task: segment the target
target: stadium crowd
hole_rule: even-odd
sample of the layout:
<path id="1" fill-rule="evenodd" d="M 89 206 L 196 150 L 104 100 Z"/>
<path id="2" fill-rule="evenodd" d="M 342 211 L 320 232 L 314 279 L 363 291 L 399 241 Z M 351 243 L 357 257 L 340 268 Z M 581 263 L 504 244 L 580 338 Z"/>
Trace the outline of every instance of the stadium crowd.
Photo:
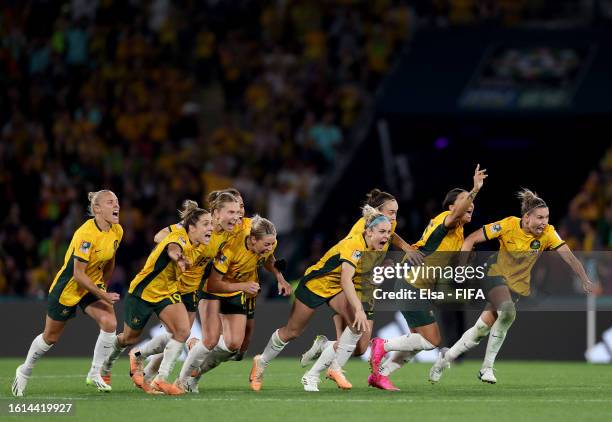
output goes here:
<path id="1" fill-rule="evenodd" d="M 413 14 L 404 2 L 395 0 L 314 2 L 307 0 L 264 2 L 171 2 L 167 0 L 132 2 L 113 0 L 74 0 L 63 2 L 44 1 L 6 2 L 0 8 L 0 190 L 3 200 L 0 206 L 0 293 L 44 297 L 55 272 L 61 266 L 72 230 L 85 218 L 86 192 L 108 186 L 118 193 L 122 205 L 121 219 L 125 232 L 112 287 L 121 292 L 146 256 L 154 233 L 163 225 L 173 222 L 178 202 L 188 197 L 202 201 L 207 191 L 232 185 L 242 191 L 249 211 L 262 213 L 275 221 L 280 236 L 299 228 L 301 204 L 311 199 L 333 164 L 337 153 L 350 142 L 351 132 L 401 45 L 410 38 Z M 223 92 L 218 105 L 212 93 L 217 85 Z"/>

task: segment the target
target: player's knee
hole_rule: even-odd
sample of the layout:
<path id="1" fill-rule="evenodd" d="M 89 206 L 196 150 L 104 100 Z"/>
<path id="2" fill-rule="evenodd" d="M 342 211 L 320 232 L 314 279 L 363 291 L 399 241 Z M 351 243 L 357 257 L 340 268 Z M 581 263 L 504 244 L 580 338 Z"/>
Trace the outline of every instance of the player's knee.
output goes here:
<path id="1" fill-rule="evenodd" d="M 182 328 L 177 330 L 173 333 L 173 337 L 176 341 L 181 342 L 186 342 L 189 337 L 190 333 L 190 330 Z"/>
<path id="2" fill-rule="evenodd" d="M 113 333 L 116 331 L 117 327 L 117 323 L 116 318 L 112 315 L 108 315 L 110 316 L 104 316 L 100 318 L 98 322 L 100 329 L 108 333 Z"/>
<path id="3" fill-rule="evenodd" d="M 58 342 L 60 335 L 59 333 L 44 333 L 43 335 L 43 339 L 46 344 L 48 345 L 52 345 Z"/>
<path id="4" fill-rule="evenodd" d="M 231 341 L 226 342 L 226 346 L 229 351 L 231 352 L 235 352 L 239 351 L 240 347 L 241 347 L 241 343 L 238 342 L 233 340 L 229 340 Z"/>

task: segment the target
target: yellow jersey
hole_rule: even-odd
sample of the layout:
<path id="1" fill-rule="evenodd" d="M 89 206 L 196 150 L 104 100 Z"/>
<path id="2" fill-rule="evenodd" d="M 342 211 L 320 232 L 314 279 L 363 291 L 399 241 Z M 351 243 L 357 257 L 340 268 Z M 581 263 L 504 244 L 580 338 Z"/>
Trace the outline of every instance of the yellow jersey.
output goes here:
<path id="1" fill-rule="evenodd" d="M 444 220 L 452 211 L 444 211 L 431 219 L 422 236 L 413 246 L 414 247 L 425 253 L 430 253 L 436 251 L 445 251 L 449 252 L 460 251 L 464 240 L 464 233 L 462 224 L 453 228 L 449 228 L 444 225 Z"/>
<path id="2" fill-rule="evenodd" d="M 325 253 L 325 254 L 318 262 L 307 269 L 301 281 L 310 291 L 323 298 L 330 298 L 341 292 L 342 288 L 340 283 L 342 262 L 345 262 L 355 267 L 355 273 L 353 277 L 353 282 L 358 293 L 362 290 L 362 282 L 367 274 L 369 274 L 374 266 L 380 265 L 385 255 L 385 251 L 376 251 L 368 249 L 362 232 L 355 236 L 348 236 L 342 240 Z"/>
<path id="3" fill-rule="evenodd" d="M 143 268 L 130 283 L 128 292 L 133 295 L 141 298 L 146 301 L 156 303 L 178 292 L 178 282 L 177 275 L 180 271 L 177 265 L 170 257 L 167 252 L 168 245 L 175 244 L 181 248 L 185 257 L 191 262 L 196 261 L 197 257 L 196 249 L 191 242 L 184 228 L 177 225 L 176 230 L 172 231 L 159 243 L 155 247 L 148 257 Z"/>
<path id="4" fill-rule="evenodd" d="M 531 270 L 543 250 L 555 250 L 565 244 L 552 225 L 547 225 L 542 234 L 537 237 L 522 230 L 522 222 L 520 218 L 514 216 L 483 226 L 484 235 L 487 240 L 498 239 L 500 244 L 500 248 L 495 261 L 490 267 L 488 276 L 503 276 L 510 290 L 527 297 L 530 293 L 530 280 Z"/>
<path id="5" fill-rule="evenodd" d="M 349 233 L 346 237 L 362 236 L 365 230 L 365 219 L 366 218 L 362 217 L 354 224 Z M 397 224 L 397 220 L 391 221 L 392 228 L 390 229 L 394 235 Z M 388 251 L 391 241 L 392 237 L 390 237 L 388 242 L 384 247 L 383 251 Z"/>
<path id="6" fill-rule="evenodd" d="M 224 280 L 230 282 L 243 282 L 250 281 L 259 282 L 258 277 L 258 270 L 274 252 L 277 245 L 276 240 L 271 252 L 261 255 L 257 254 L 247 248 L 247 241 L 251 229 L 240 232 L 219 251 L 212 264 L 214 269 L 223 275 Z M 213 291 L 205 290 L 217 296 L 228 297 L 234 296 L 244 293 L 239 291 L 228 293 L 218 293 Z"/>
<path id="7" fill-rule="evenodd" d="M 75 306 L 89 292 L 79 285 L 74 278 L 74 259 L 87 263 L 85 273 L 97 286 L 104 290 L 106 289 L 105 282 L 102 278 L 105 265 L 114 258 L 115 254 L 123 235 L 123 228 L 118 224 L 112 224 L 108 231 L 104 231 L 99 228 L 93 217 L 78 228 L 74 234 L 64 258 L 64 263 L 50 287 L 49 296 L 57 299 L 63 306 Z"/>
<path id="8" fill-rule="evenodd" d="M 206 271 L 206 268 L 215 256 L 217 252 L 209 243 L 208 245 L 200 244 L 195 247 L 194 256 L 194 260 L 188 270 L 182 273 L 178 267 L 174 268 L 177 272 L 176 277 L 178 282 L 177 287 L 178 291 L 181 295 L 191 293 L 197 291 Z M 180 223 L 169 226 L 168 228 L 171 233 L 178 230 L 184 230 L 183 226 Z"/>
<path id="9" fill-rule="evenodd" d="M 464 231 L 462 225 L 451 228 L 444 226 L 445 218 L 452 212 L 447 210 L 439 214 L 431 220 L 424 231 L 422 237 L 412 246 L 426 254 L 424 261 L 425 267 L 439 267 L 443 268 L 451 264 L 452 259 L 461 249 L 464 239 Z M 424 289 L 431 288 L 440 281 L 436 276 L 425 273 L 414 280 L 410 277 L 405 280 L 417 288 Z"/>
<path id="10" fill-rule="evenodd" d="M 210 268 L 212 268 L 212 263 L 215 257 L 219 255 L 226 244 L 232 240 L 237 234 L 241 233 L 244 226 L 244 221 L 241 226 L 235 226 L 232 232 L 228 232 L 223 230 L 219 232 L 213 231 L 211 238 L 208 245 L 210 250 L 213 254 L 213 259 L 208 263 L 209 269 L 205 275 L 205 279 L 202 279 L 202 283 L 200 285 L 200 290 L 208 293 L 207 286 L 208 277 L 210 274 Z M 249 229 L 250 231 L 250 224 Z"/>

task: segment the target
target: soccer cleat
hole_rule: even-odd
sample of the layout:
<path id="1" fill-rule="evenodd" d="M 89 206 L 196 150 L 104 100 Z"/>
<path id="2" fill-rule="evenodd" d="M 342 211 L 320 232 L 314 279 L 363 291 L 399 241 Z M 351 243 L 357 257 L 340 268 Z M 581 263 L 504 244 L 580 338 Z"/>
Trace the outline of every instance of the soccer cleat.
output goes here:
<path id="1" fill-rule="evenodd" d="M 151 383 L 151 389 L 157 392 L 161 392 L 167 395 L 180 395 L 185 394 L 185 390 L 181 386 L 176 383 L 173 384 L 159 378 L 155 378 Z"/>
<path id="2" fill-rule="evenodd" d="M 133 350 L 129 352 L 130 368 L 130 376 L 134 384 L 139 388 L 144 389 L 145 382 L 144 378 L 143 365 L 143 358 L 141 357 L 139 352 Z"/>
<path id="3" fill-rule="evenodd" d="M 449 348 L 442 348 L 439 353 L 437 358 L 434 364 L 431 368 L 429 374 L 429 381 L 433 384 L 437 383 L 440 379 L 442 375 L 444 370 L 450 368 L 450 363 L 444 358 Z"/>
<path id="4" fill-rule="evenodd" d="M 245 355 L 245 352 L 241 351 L 237 351 L 239 352 L 235 352 L 232 356 L 227 359 L 229 361 L 242 361 Z"/>
<path id="5" fill-rule="evenodd" d="M 378 374 L 371 374 L 368 378 L 368 385 L 377 388 L 388 391 L 400 391 L 400 389 L 394 385 L 388 377 Z"/>
<path id="6" fill-rule="evenodd" d="M 328 341 L 327 337 L 323 335 L 317 335 L 314 340 L 312 345 L 302 356 L 300 362 L 302 367 L 306 367 L 312 362 L 316 360 L 321 354 L 325 346 Z"/>
<path id="7" fill-rule="evenodd" d="M 483 382 L 491 384 L 496 384 L 497 380 L 494 373 L 494 369 L 490 367 L 486 368 L 482 368 L 479 372 L 478 375 L 478 379 L 479 379 Z"/>
<path id="8" fill-rule="evenodd" d="M 265 368 L 264 362 L 261 362 L 261 355 L 256 355 L 253 359 L 252 367 L 250 373 L 249 377 L 250 387 L 253 391 L 260 391 L 262 387 L 263 381 L 263 375 Z"/>
<path id="9" fill-rule="evenodd" d="M 101 376 L 103 380 L 107 385 L 111 386 L 111 372 L 109 369 L 108 371 L 103 368 L 102 368 L 100 372 Z"/>
<path id="10" fill-rule="evenodd" d="M 183 382 L 183 387 L 186 392 L 193 393 L 199 393 L 199 377 L 189 377 Z"/>
<path id="11" fill-rule="evenodd" d="M 24 397 L 26 388 L 29 378 L 29 377 L 21 372 L 21 364 L 16 370 L 15 374 L 15 378 L 12 384 L 11 390 L 14 397 Z"/>
<path id="12" fill-rule="evenodd" d="M 378 337 L 371 340 L 371 350 L 370 361 L 371 371 L 374 375 L 379 373 L 380 364 L 384 357 L 386 353 L 384 349 L 384 340 Z"/>
<path id="13" fill-rule="evenodd" d="M 302 378 L 301 381 L 303 385 L 305 391 L 310 392 L 319 392 L 318 385 L 319 381 L 320 383 L 320 378 L 317 376 L 313 376 L 305 374 Z"/>
<path id="14" fill-rule="evenodd" d="M 99 392 L 110 392 L 112 391 L 112 387 L 105 382 L 100 374 L 97 374 L 92 376 L 88 376 L 86 379 L 86 385 L 96 387 Z"/>
<path id="15" fill-rule="evenodd" d="M 348 390 L 352 389 L 352 385 L 346 378 L 343 370 L 333 370 L 329 367 L 326 372 L 326 378 L 334 381 L 339 388 L 344 390 Z"/>

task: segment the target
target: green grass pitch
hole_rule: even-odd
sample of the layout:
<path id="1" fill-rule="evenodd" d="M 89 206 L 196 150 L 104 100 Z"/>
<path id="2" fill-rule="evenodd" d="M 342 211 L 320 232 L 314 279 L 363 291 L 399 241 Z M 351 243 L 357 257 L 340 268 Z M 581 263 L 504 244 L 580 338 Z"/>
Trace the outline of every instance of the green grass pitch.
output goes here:
<path id="1" fill-rule="evenodd" d="M 28 387 L 28 398 L 40 400 L 73 401 L 76 415 L 64 417 L 68 420 L 109 421 L 177 421 L 182 420 L 277 421 L 335 421 L 340 422 L 401 420 L 406 421 L 485 421 L 492 422 L 513 421 L 595 421 L 612 420 L 612 367 L 591 365 L 582 363 L 499 362 L 497 366 L 498 385 L 484 384 L 476 379 L 479 362 L 467 362 L 454 366 L 436 386 L 427 382 L 429 364 L 411 364 L 394 374 L 393 379 L 402 392 L 386 392 L 367 387 L 368 364 L 353 359 L 347 367 L 347 375 L 354 385 L 353 391 L 339 391 L 331 381 L 321 381 L 319 393 L 305 393 L 299 380 L 304 371 L 296 359 L 276 359 L 267 370 L 263 390 L 257 393 L 248 389 L 249 358 L 242 362 L 227 362 L 204 377 L 200 385 L 200 394 L 189 394 L 180 397 L 150 396 L 134 388 L 127 374 L 127 357 L 122 357 L 112 375 L 113 393 L 100 393 L 84 384 L 84 372 L 89 368 L 89 360 L 84 358 L 46 358 L 39 361 Z M 24 416 L 6 417 L 8 404 L 18 402 L 10 394 L 10 387 L 15 369 L 21 359 L 0 359 L 0 403 L 5 409 L 0 414 L 1 420 L 15 420 Z M 46 420 L 63 420 L 59 417 L 46 416 Z M 43 415 L 27 420 L 44 420 Z"/>

